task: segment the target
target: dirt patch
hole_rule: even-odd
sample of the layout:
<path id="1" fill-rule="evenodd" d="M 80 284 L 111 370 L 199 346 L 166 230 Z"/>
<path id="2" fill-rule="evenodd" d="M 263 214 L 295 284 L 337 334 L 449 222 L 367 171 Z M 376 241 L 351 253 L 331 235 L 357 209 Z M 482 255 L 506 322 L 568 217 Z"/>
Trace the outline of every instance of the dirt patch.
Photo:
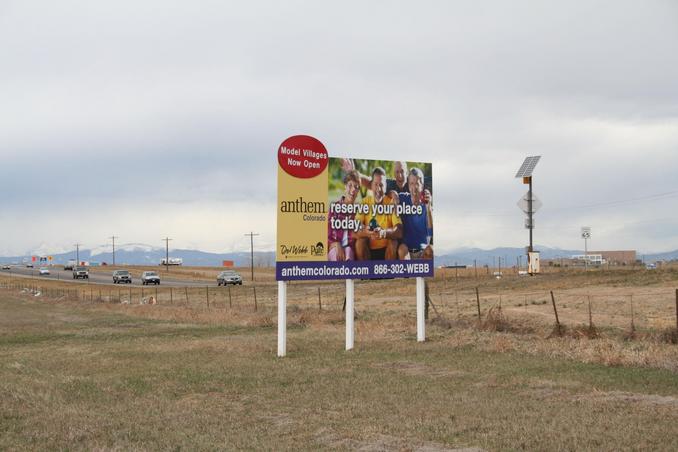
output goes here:
<path id="1" fill-rule="evenodd" d="M 467 375 L 466 372 L 450 369 L 437 368 L 421 363 L 405 361 L 398 361 L 400 362 L 382 363 L 373 365 L 372 368 L 382 369 L 399 372 L 407 375 L 414 376 L 452 377 L 459 377 Z"/>
<path id="2" fill-rule="evenodd" d="M 417 452 L 481 452 L 484 450 L 476 447 L 462 448 L 449 447 L 443 444 L 434 442 L 410 440 L 382 434 L 363 439 L 344 438 L 337 434 L 322 429 L 316 436 L 316 441 L 324 447 L 334 448 L 342 448 L 366 452 L 376 452 L 398 450 L 405 450 Z"/>
<path id="3" fill-rule="evenodd" d="M 661 406 L 673 408 L 678 408 L 678 398 L 670 396 L 662 396 L 654 394 L 645 394 L 615 391 L 611 392 L 596 392 L 575 397 L 575 400 L 583 400 L 599 402 L 611 402 L 615 403 L 619 402 L 624 403 L 634 403 L 655 406 Z"/>
<path id="4" fill-rule="evenodd" d="M 653 406 L 660 406 L 672 408 L 678 408 L 678 398 L 671 396 L 664 396 L 653 394 L 632 393 L 628 392 L 616 391 L 609 392 L 599 391 L 583 393 L 572 395 L 568 389 L 576 389 L 580 386 L 577 384 L 567 385 L 562 385 L 556 382 L 552 382 L 546 380 L 538 382 L 527 391 L 524 392 L 525 395 L 539 399 L 567 399 L 576 401 L 622 403 L 639 404 Z"/>

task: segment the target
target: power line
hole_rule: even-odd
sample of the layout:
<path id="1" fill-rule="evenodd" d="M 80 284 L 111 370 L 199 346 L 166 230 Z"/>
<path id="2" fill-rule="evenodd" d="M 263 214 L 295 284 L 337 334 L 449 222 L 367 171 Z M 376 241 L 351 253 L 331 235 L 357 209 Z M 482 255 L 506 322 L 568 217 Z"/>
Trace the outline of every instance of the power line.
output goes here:
<path id="1" fill-rule="evenodd" d="M 591 208 L 614 206 L 627 204 L 636 202 L 666 199 L 671 197 L 678 196 L 678 191 L 671 191 L 673 192 L 668 192 L 650 195 L 622 200 L 613 201 L 596 203 L 584 205 L 555 208 L 550 210 L 552 211 L 569 210 Z"/>
<path id="2" fill-rule="evenodd" d="M 545 209 L 545 213 L 549 213 L 563 211 L 582 209 L 606 207 L 614 207 L 644 201 L 652 201 L 663 200 L 678 196 L 678 191 L 670 191 L 668 192 L 653 194 L 640 197 L 604 202 L 588 204 L 567 206 L 563 207 L 550 207 Z M 466 217 L 499 217 L 518 216 L 519 214 L 513 212 L 487 213 L 475 213 L 468 211 L 457 214 Z"/>

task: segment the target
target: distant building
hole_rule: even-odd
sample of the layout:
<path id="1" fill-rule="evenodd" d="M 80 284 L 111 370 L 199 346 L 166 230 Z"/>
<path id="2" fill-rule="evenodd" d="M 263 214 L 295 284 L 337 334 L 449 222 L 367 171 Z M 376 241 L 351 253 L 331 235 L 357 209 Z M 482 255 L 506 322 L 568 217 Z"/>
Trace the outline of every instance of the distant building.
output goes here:
<path id="1" fill-rule="evenodd" d="M 609 265 L 616 266 L 632 265 L 636 262 L 637 258 L 637 254 L 635 250 L 621 250 L 619 251 L 590 251 L 589 254 L 599 254 Z"/>
<path id="2" fill-rule="evenodd" d="M 582 266 L 586 264 L 593 266 L 600 266 L 604 265 L 613 266 L 620 266 L 635 265 L 637 256 L 635 250 L 622 250 L 618 251 L 590 251 L 586 254 L 574 255 L 571 258 L 573 266 Z"/>

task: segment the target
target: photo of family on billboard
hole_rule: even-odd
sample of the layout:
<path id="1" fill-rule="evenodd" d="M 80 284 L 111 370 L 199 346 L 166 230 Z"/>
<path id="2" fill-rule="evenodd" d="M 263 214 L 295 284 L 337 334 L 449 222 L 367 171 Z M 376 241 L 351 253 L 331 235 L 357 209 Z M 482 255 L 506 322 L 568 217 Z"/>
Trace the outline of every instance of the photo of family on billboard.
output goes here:
<path id="1" fill-rule="evenodd" d="M 428 163 L 338 158 L 330 158 L 329 175 L 328 261 L 400 260 L 433 259 L 432 184 L 432 165 Z"/>

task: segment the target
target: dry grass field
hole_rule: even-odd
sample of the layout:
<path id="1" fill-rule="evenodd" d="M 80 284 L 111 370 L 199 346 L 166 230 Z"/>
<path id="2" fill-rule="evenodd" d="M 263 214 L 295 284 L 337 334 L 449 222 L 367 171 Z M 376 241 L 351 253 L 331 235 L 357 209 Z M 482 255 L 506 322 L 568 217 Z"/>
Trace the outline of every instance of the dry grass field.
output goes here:
<path id="1" fill-rule="evenodd" d="M 429 282 L 432 303 L 425 344 L 416 343 L 413 280 L 366 281 L 356 282 L 356 350 L 344 352 L 343 285 L 335 282 L 291 284 L 289 288 L 288 357 L 276 359 L 275 281 L 271 270 L 258 270 L 254 283 L 232 288 L 159 289 L 156 305 L 140 304 L 156 293 L 117 287 L 0 278 L 0 429 L 0 449 L 204 450 L 208 449 L 469 450 L 525 449 L 530 450 L 678 450 L 678 346 L 675 341 L 677 269 L 637 270 L 552 272 L 534 278 L 507 275 L 502 279 L 445 269 Z M 553 290 L 563 334 L 554 336 Z M 186 269 L 188 279 L 194 271 L 208 276 L 216 269 Z M 477 315 L 476 287 L 482 316 Z M 589 298 L 593 327 L 589 329 Z"/>

